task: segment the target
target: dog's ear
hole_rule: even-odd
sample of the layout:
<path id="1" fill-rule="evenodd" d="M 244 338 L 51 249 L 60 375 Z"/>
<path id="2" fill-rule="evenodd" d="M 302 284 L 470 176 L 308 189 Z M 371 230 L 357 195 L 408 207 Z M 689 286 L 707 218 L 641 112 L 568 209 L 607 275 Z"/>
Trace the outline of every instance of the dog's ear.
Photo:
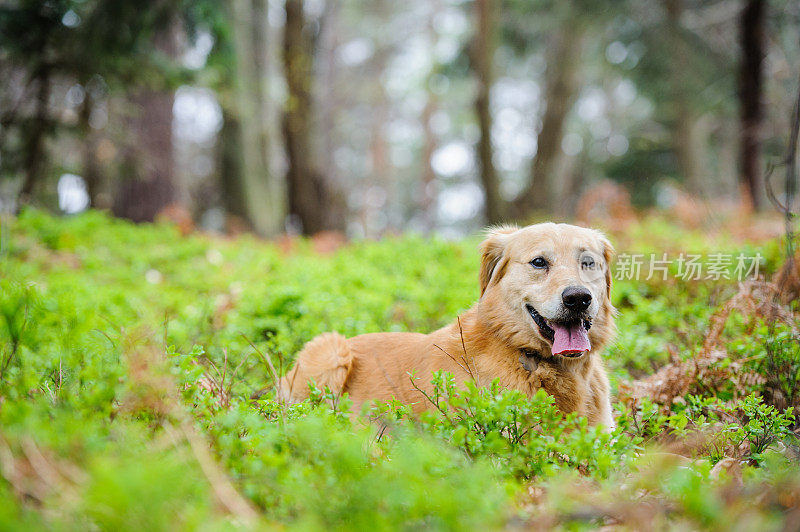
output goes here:
<path id="1" fill-rule="evenodd" d="M 488 230 L 487 238 L 481 243 L 480 248 L 482 256 L 479 278 L 480 282 L 480 295 L 482 296 L 497 272 L 498 275 L 497 280 L 501 276 L 503 267 L 497 268 L 503 256 L 508 237 L 512 233 L 519 229 L 515 226 L 498 226 Z"/>
<path id="2" fill-rule="evenodd" d="M 606 269 L 605 275 L 606 279 L 607 295 L 610 301 L 610 292 L 612 284 L 611 262 L 616 252 L 607 237 L 601 233 L 598 236 L 599 241 L 603 249 L 603 253 Z"/>

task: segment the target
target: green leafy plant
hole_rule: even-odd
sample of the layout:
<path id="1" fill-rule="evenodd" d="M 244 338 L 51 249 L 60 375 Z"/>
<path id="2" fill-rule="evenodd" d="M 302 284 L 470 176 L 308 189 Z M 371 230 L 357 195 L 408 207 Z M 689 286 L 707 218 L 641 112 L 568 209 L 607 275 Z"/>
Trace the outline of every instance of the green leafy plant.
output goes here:
<path id="1" fill-rule="evenodd" d="M 220 239 L 204 235 L 184 237 L 167 225 L 134 225 L 93 212 L 60 219 L 29 209 L 3 228 L 9 241 L 0 264 L 0 361 L 7 361 L 0 387 L 0 529 L 301 527 L 306 529 L 395 528 L 457 529 L 500 528 L 514 524 L 594 528 L 613 522 L 640 529 L 654 522 L 688 529 L 746 523 L 767 529 L 785 521 L 790 502 L 800 500 L 800 472 L 778 442 L 792 443 L 791 412 L 768 390 L 779 387 L 790 397 L 795 350 L 790 328 L 755 325 L 733 317 L 725 328 L 729 355 L 755 375 L 748 390 L 727 390 L 714 396 L 680 397 L 670 406 L 643 399 L 627 407 L 617 404 L 617 428 L 611 432 L 588 426 L 584 417 L 560 412 L 543 391 L 531 398 L 491 383 L 457 385 L 451 374 L 416 375 L 418 385 L 434 378 L 424 414 L 394 400 L 353 413 L 348 400 L 314 388 L 311 400 L 289 406 L 274 400 L 272 383 L 287 370 L 295 353 L 316 334 L 333 329 L 349 336 L 374 331 L 430 331 L 448 322 L 477 298 L 478 238 L 455 242 L 409 236 L 353 243 L 330 255 L 319 255 L 303 240 L 290 252 L 252 238 Z M 736 288 L 731 285 L 653 280 L 643 283 L 617 282 L 613 291 L 622 334 L 603 356 L 611 370 L 612 384 L 696 352 L 714 307 Z M 718 244 L 703 234 L 677 231 L 664 220 L 630 228 L 630 247 L 680 249 L 688 242 L 702 251 Z M 689 457 L 648 470 L 643 462 L 658 445 L 682 445 Z M 710 473 L 726 457 L 735 457 L 736 485 Z"/>
<path id="2" fill-rule="evenodd" d="M 467 380 L 463 389 L 458 387 L 452 374 L 438 371 L 433 374 L 431 393 L 418 389 L 432 407 L 416 417 L 405 411 L 398 416 L 398 411 L 383 407 L 383 411 L 392 411 L 396 416 L 410 419 L 422 429 L 461 449 L 471 458 L 487 457 L 499 464 L 509 475 L 519 478 L 530 478 L 554 473 L 563 469 L 575 469 L 587 474 L 606 475 L 621 464 L 634 448 L 632 441 L 620 430 L 610 431 L 605 427 L 589 427 L 586 418 L 573 413 L 565 414 L 556 407 L 553 398 L 541 389 L 531 398 L 518 391 L 503 389 L 497 380 L 484 387 Z M 411 376 L 413 383 L 419 379 L 415 376 Z"/>

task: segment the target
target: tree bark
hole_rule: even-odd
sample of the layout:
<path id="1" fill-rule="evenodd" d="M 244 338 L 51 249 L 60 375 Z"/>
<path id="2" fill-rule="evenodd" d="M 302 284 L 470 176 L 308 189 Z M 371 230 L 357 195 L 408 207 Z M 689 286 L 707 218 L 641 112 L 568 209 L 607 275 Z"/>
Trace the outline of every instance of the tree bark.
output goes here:
<path id="1" fill-rule="evenodd" d="M 492 128 L 492 119 L 490 107 L 490 92 L 494 80 L 492 63 L 495 47 L 495 14 L 493 8 L 493 0 L 475 0 L 475 6 L 477 22 L 471 50 L 471 60 L 478 84 L 478 90 L 475 102 L 475 108 L 479 123 L 480 135 L 478 142 L 478 162 L 485 199 L 485 216 L 488 224 L 499 224 L 505 217 L 505 203 L 500 194 L 500 184 L 493 160 L 493 152 L 491 132 Z"/>
<path id="2" fill-rule="evenodd" d="M 18 209 L 22 204 L 31 202 L 35 189 L 43 178 L 45 156 L 44 149 L 45 138 L 49 127 L 49 114 L 48 110 L 51 87 L 50 70 L 49 65 L 42 65 L 38 73 L 38 79 L 35 108 L 35 116 L 27 132 L 27 138 L 25 143 L 24 160 L 23 166 L 25 170 L 22 187 L 19 196 Z"/>
<path id="3" fill-rule="evenodd" d="M 159 212 L 177 199 L 177 187 L 173 161 L 172 123 L 174 94 L 170 89 L 137 89 L 129 97 L 127 126 L 130 137 L 125 148 L 122 182 L 117 187 L 112 207 L 113 215 L 139 222 L 152 222 Z M 154 40 L 155 47 L 170 58 L 177 57 L 178 51 L 177 24 L 170 23 L 156 33 Z"/>
<path id="4" fill-rule="evenodd" d="M 765 18 L 766 4 L 765 0 L 747 0 L 740 16 L 740 28 L 741 58 L 739 78 L 740 130 L 740 182 L 743 193 L 743 198 L 756 212 L 763 207 L 764 181 L 761 165 L 761 133 L 763 114 L 763 61 L 765 54 L 764 22 Z"/>
<path id="5" fill-rule="evenodd" d="M 258 149 L 258 165 L 263 171 L 265 175 L 270 175 L 269 160 L 269 134 L 268 130 L 269 118 L 268 62 L 267 43 L 267 38 L 269 26 L 268 21 L 268 0 L 251 0 L 252 6 L 252 44 L 255 80 L 253 89 L 255 94 L 256 128 L 257 136 L 255 142 Z"/>
<path id="6" fill-rule="evenodd" d="M 84 96 L 79 115 L 79 127 L 83 138 L 82 173 L 90 203 L 90 207 L 96 209 L 109 208 L 108 199 L 104 200 L 102 177 L 102 172 L 97 157 L 97 152 L 99 140 L 99 135 L 92 128 L 90 124 L 90 118 L 95 106 L 95 100 L 89 82 L 83 79 Z"/>
<path id="7" fill-rule="evenodd" d="M 238 199 L 232 200 L 238 211 L 233 213 L 243 217 L 257 234 L 264 236 L 273 236 L 283 231 L 285 214 L 285 195 L 283 182 L 270 172 L 269 163 L 267 126 L 268 122 L 268 93 L 266 89 L 267 63 L 266 35 L 268 30 L 266 1 L 262 0 L 232 0 L 234 27 L 234 46 L 236 54 L 236 72 L 237 116 L 233 120 L 232 129 L 239 129 L 240 156 L 238 180 L 233 173 L 226 186 L 239 188 Z M 232 172 L 235 166 L 229 166 Z"/>
<path id="8" fill-rule="evenodd" d="M 435 229 L 437 216 L 436 211 L 437 207 L 436 180 L 436 174 L 432 165 L 432 159 L 438 140 L 430 122 L 437 108 L 436 96 L 428 89 L 427 94 L 427 101 L 422 114 L 423 136 L 423 150 L 422 157 L 423 161 L 421 190 L 420 191 L 420 208 L 425 232 L 429 234 Z"/>
<path id="9" fill-rule="evenodd" d="M 298 222 L 303 233 L 309 235 L 325 230 L 342 229 L 344 220 L 340 217 L 331 217 L 330 204 L 336 201 L 326 181 L 314 166 L 311 139 L 311 118 L 313 71 L 313 41 L 307 33 L 302 0 L 285 0 L 285 22 L 283 48 L 283 62 L 288 91 L 283 120 L 283 128 L 288 165 L 287 174 L 289 209 L 290 215 Z"/>
<path id="10" fill-rule="evenodd" d="M 554 181 L 558 160 L 560 156 L 564 122 L 574 103 L 579 85 L 579 72 L 584 30 L 579 20 L 567 20 L 561 27 L 555 37 L 555 42 L 550 46 L 547 61 L 547 74 L 545 94 L 546 108 L 542 123 L 542 127 L 537 138 L 537 151 L 532 164 L 530 183 L 515 200 L 513 206 L 513 214 L 517 217 L 526 217 L 533 211 L 551 212 L 556 202 Z"/>
<path id="11" fill-rule="evenodd" d="M 323 54 L 316 63 L 319 67 L 318 80 L 324 90 L 318 91 L 315 109 L 319 127 L 318 132 L 319 152 L 317 161 L 321 168 L 325 167 L 327 182 L 340 184 L 342 180 L 334 158 L 337 145 L 336 140 L 338 138 L 336 114 L 344 104 L 340 87 L 349 88 L 349 84 L 340 82 L 342 77 L 349 74 L 341 69 L 339 62 L 340 42 L 347 37 L 342 27 L 341 14 L 344 6 L 342 2 L 326 2 L 318 39 L 320 52 Z M 333 217 L 344 217 L 345 207 L 343 197 L 336 207 L 339 211 Z"/>
<path id="12" fill-rule="evenodd" d="M 235 225 L 252 226 L 252 222 L 248 216 L 245 185 L 243 181 L 243 175 L 240 138 L 242 138 L 241 125 L 236 115 L 230 110 L 222 107 L 222 125 L 217 142 L 219 171 L 223 206 L 227 214 L 237 219 Z"/>

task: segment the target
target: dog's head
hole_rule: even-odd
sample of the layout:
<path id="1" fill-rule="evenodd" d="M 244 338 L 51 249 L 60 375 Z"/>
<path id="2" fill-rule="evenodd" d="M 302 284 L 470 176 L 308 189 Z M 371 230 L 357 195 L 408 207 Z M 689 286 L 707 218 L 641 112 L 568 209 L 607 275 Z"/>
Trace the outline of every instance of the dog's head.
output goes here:
<path id="1" fill-rule="evenodd" d="M 580 358 L 589 352 L 601 348 L 614 334 L 614 310 L 610 302 L 611 275 L 609 265 L 614 250 L 606 237 L 598 231 L 566 224 L 544 223 L 521 228 L 506 226 L 493 229 L 481 246 L 482 256 L 480 279 L 482 316 L 497 334 L 515 348 L 533 350 L 545 355 L 555 355 L 571 358 Z"/>

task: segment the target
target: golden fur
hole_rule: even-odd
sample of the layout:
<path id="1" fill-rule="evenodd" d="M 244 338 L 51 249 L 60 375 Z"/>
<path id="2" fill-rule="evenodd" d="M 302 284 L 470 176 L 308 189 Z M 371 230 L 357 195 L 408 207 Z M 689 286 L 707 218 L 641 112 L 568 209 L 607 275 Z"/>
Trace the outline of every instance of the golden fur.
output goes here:
<path id="1" fill-rule="evenodd" d="M 521 228 L 505 226 L 492 229 L 481 246 L 482 260 L 479 277 L 481 295 L 478 302 L 451 324 L 430 334 L 408 333 L 372 333 L 347 339 L 336 333 L 326 333 L 311 340 L 298 355 L 296 364 L 278 384 L 278 397 L 289 402 L 298 402 L 308 397 L 307 382 L 312 381 L 320 388 L 329 387 L 336 394 L 348 393 L 357 408 L 364 401 L 397 399 L 421 411 L 429 406 L 423 396 L 411 383 L 409 373 L 416 373 L 416 385 L 429 393 L 431 373 L 439 369 L 451 372 L 460 383 L 470 378 L 484 385 L 498 378 L 501 385 L 531 394 L 542 388 L 552 395 L 561 411 L 585 414 L 590 423 L 612 427 L 608 380 L 599 353 L 614 334 L 614 310 L 609 301 L 611 278 L 608 266 L 613 250 L 607 239 L 597 231 L 565 224 L 546 223 Z M 559 310 L 564 288 L 577 285 L 591 291 L 592 305 L 587 311 L 591 314 L 592 324 L 588 332 L 592 350 L 574 358 L 552 354 L 550 341 L 544 338 L 525 306 L 530 304 L 549 319 Z M 539 256 L 547 257 L 547 270 L 533 268 L 530 261 Z M 590 272 L 581 257 L 591 254 L 595 263 Z M 532 359 L 524 354 L 536 352 Z"/>

